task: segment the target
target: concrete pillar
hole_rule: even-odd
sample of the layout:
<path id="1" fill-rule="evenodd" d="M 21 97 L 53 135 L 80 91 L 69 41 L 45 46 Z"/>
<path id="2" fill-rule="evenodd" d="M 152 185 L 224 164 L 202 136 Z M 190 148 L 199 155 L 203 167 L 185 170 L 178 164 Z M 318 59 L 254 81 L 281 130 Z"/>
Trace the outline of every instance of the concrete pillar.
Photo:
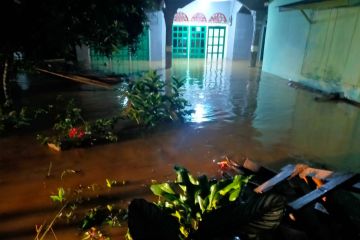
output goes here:
<path id="1" fill-rule="evenodd" d="M 165 68 L 167 69 L 171 68 L 172 62 L 172 29 L 174 17 L 176 13 L 178 8 L 182 8 L 194 0 L 192 0 L 163 0 L 163 3 L 165 7 L 163 10 L 164 11 L 164 15 L 166 27 L 166 39 Z"/>
<path id="2" fill-rule="evenodd" d="M 251 48 L 250 67 L 256 67 L 258 56 L 259 51 L 260 47 L 260 37 L 262 29 L 266 14 L 266 12 L 262 10 L 257 10 L 259 11 L 251 11 L 251 12 L 253 19 L 253 23 L 254 27 L 253 28 L 253 32 Z"/>
<path id="3" fill-rule="evenodd" d="M 167 69 L 171 68 L 172 64 L 172 32 L 173 20 L 176 13 L 177 9 L 169 7 L 166 7 L 164 10 L 164 14 L 166 29 L 166 34 L 165 61 L 165 68 Z"/>

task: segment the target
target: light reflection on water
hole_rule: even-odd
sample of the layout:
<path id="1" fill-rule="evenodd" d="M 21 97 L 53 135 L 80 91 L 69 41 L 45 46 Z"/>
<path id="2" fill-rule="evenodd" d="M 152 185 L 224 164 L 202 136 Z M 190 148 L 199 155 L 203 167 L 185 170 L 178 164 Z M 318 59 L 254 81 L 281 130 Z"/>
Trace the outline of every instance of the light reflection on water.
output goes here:
<path id="1" fill-rule="evenodd" d="M 191 121 L 198 123 L 204 122 L 205 121 L 209 119 L 205 118 L 205 114 L 208 112 L 205 108 L 203 104 L 201 104 L 197 103 L 194 108 L 194 112 L 191 116 L 190 122 Z"/>

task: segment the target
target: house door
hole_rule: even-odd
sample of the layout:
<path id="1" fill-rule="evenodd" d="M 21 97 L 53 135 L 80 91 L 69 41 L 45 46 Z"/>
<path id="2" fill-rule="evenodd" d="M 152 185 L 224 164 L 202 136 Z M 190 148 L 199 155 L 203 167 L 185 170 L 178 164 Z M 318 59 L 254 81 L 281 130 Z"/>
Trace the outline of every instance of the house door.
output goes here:
<path id="1" fill-rule="evenodd" d="M 209 27 L 208 30 L 207 52 L 207 58 L 210 59 L 223 59 L 225 50 L 225 39 L 226 27 L 220 26 L 215 26 L 213 27 Z"/>
<path id="2" fill-rule="evenodd" d="M 205 56 L 205 49 L 206 31 L 206 27 L 204 26 L 191 26 L 190 39 L 190 58 L 204 58 Z"/>
<path id="3" fill-rule="evenodd" d="M 177 25 L 173 26 L 172 37 L 173 43 L 172 50 L 172 54 L 173 58 L 187 58 L 188 56 L 188 26 L 175 26 Z"/>

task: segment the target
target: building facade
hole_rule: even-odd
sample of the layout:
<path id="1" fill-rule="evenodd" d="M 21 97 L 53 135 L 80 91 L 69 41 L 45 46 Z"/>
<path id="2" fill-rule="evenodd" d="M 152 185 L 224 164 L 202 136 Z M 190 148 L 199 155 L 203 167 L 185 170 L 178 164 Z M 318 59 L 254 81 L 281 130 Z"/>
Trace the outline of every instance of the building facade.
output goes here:
<path id="1" fill-rule="evenodd" d="M 195 0 L 184 7 L 178 9 L 173 19 L 171 36 L 172 38 L 172 58 L 180 58 L 218 60 L 226 59 L 233 60 L 249 60 L 254 25 L 252 12 L 245 8 L 241 3 L 236 0 Z M 143 33 L 138 49 L 135 53 L 130 53 L 125 46 L 116 51 L 110 59 L 95 52 L 85 47 L 78 49 L 78 60 L 85 66 L 97 69 L 103 69 L 117 73 L 127 73 L 139 71 L 144 71 L 150 68 L 155 69 L 164 67 L 166 43 L 166 31 L 165 20 L 163 11 L 148 13 L 149 26 Z"/>

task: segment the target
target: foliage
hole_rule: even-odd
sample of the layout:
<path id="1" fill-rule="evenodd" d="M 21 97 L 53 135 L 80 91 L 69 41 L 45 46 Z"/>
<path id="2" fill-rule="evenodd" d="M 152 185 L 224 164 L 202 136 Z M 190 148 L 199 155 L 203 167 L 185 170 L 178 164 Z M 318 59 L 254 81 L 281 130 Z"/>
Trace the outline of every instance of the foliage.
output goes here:
<path id="1" fill-rule="evenodd" d="M 235 175 L 233 178 L 208 180 L 207 176 L 201 176 L 195 179 L 186 169 L 179 167 L 175 167 L 177 175 L 176 181 L 171 183 L 167 182 L 159 184 L 155 184 L 151 186 L 152 193 L 160 197 L 157 205 L 148 202 L 142 199 L 134 199 L 129 206 L 129 211 L 128 222 L 130 239 L 142 239 L 146 236 L 156 237 L 157 235 L 161 239 L 223 239 L 224 237 L 245 236 L 255 235 L 259 236 L 265 232 L 276 228 L 280 223 L 285 211 L 285 206 L 286 202 L 282 196 L 275 194 L 266 194 L 258 195 L 246 186 L 251 176 Z M 174 223 L 176 227 L 174 230 Z"/>
<path id="2" fill-rule="evenodd" d="M 124 46 L 131 46 L 131 50 L 135 50 L 139 37 L 147 23 L 146 11 L 160 8 L 160 0 L 106 0 L 102 1 L 90 0 L 65 0 L 61 1 L 51 0 L 40 0 L 36 1 L 26 0 L 5 0 L 0 2 L 0 27 L 1 31 L 0 46 L 0 70 L 5 101 L 9 101 L 9 91 L 8 86 L 9 76 L 16 76 L 17 71 L 22 68 L 29 70 L 40 66 L 47 65 L 47 60 L 52 59 L 63 60 L 68 66 L 76 60 L 76 46 L 88 45 L 97 52 L 110 56 L 112 52 Z"/>
<path id="3" fill-rule="evenodd" d="M 27 108 L 23 107 L 18 111 L 9 106 L 3 106 L 3 108 L 0 104 L 0 135 L 4 134 L 8 131 L 12 129 L 17 129 L 25 126 L 29 126 L 30 124 L 31 119 L 28 112 Z"/>
<path id="4" fill-rule="evenodd" d="M 0 136 L 9 133 L 14 130 L 17 129 L 21 129 L 30 126 L 33 122 L 35 120 L 40 118 L 45 113 L 47 113 L 47 110 L 41 109 L 31 109 L 27 107 L 22 107 L 18 109 L 17 110 L 11 102 L 8 102 L 3 105 L 0 105 Z"/>
<path id="5" fill-rule="evenodd" d="M 203 218 L 204 214 L 225 206 L 238 199 L 242 189 L 247 183 L 250 177 L 246 177 L 241 175 L 237 175 L 232 179 L 225 179 L 209 181 L 206 176 L 202 176 L 196 179 L 185 169 L 181 167 L 175 167 L 177 175 L 177 179 L 173 185 L 166 183 L 152 185 L 151 189 L 154 194 L 161 197 L 158 205 L 167 212 L 178 219 L 181 234 L 183 235 L 183 238 L 187 238 L 189 234 L 197 230 L 200 222 Z"/>
<path id="6" fill-rule="evenodd" d="M 183 82 L 174 78 L 171 87 L 171 93 L 166 95 L 165 91 L 166 85 L 155 71 L 150 71 L 144 76 L 136 80 L 130 84 L 127 93 L 128 103 L 128 107 L 125 114 L 128 118 L 137 122 L 137 124 L 149 127 L 153 127 L 158 123 L 162 121 L 171 121 L 180 119 L 181 120 L 193 111 L 185 110 L 188 105 L 187 101 L 183 99 L 180 90 L 183 85 Z"/>
<path id="7" fill-rule="evenodd" d="M 117 137 L 113 130 L 115 124 L 118 119 L 117 117 L 110 119 L 98 119 L 92 122 L 85 121 L 81 114 L 81 109 L 76 106 L 73 100 L 68 102 L 65 112 L 57 114 L 55 122 L 53 128 L 55 134 L 51 136 L 45 136 L 38 135 L 38 139 L 44 144 L 51 143 L 58 145 L 61 149 L 65 149 L 73 147 L 91 146 L 98 143 L 109 142 L 117 142 Z"/>
<path id="8" fill-rule="evenodd" d="M 47 0 L 34 1 L 26 0 L 18 1 L 6 0 L 1 2 L 0 6 L 0 24 L 3 36 L 0 40 L 0 54 L 5 54 L 17 52 L 21 52 L 27 60 L 39 60 L 50 58 L 63 57 L 73 53 L 74 46 L 84 44 L 91 45 L 100 52 L 110 54 L 113 50 L 115 46 L 124 46 L 133 43 L 142 32 L 147 20 L 146 11 L 154 6 L 155 1 L 149 0 L 109 0 L 103 1 L 87 0 L 67 0 L 63 1 Z M 8 19 L 12 19 L 11 24 Z"/>
<path id="9" fill-rule="evenodd" d="M 84 186 L 80 184 L 78 187 L 70 188 L 65 191 L 63 187 L 59 187 L 56 194 L 50 195 L 51 200 L 55 203 L 60 203 L 62 207 L 48 225 L 45 221 L 42 225 L 36 227 L 36 240 L 40 240 L 45 239 L 50 232 L 53 234 L 55 239 L 57 239 L 53 229 L 57 222 L 66 221 L 67 224 L 79 224 L 83 234 L 81 239 L 98 240 L 107 240 L 111 239 L 102 233 L 101 229 L 103 226 L 116 227 L 121 227 L 127 218 L 127 210 L 113 204 L 108 204 L 93 206 L 92 201 L 93 199 L 88 196 L 94 196 L 95 192 L 98 199 L 104 200 L 98 193 L 104 190 L 109 190 L 107 186 L 103 186 L 95 184 Z M 121 186 L 125 184 L 125 181 L 111 180 L 113 186 Z M 65 170 L 64 172 L 77 172 L 75 171 Z M 61 180 L 63 176 L 61 173 Z"/>
<path id="10" fill-rule="evenodd" d="M 62 203 L 66 200 L 65 196 L 65 192 L 64 188 L 58 188 L 58 193 L 56 195 L 52 195 L 49 197 L 53 200 L 51 201 Z"/>
<path id="11" fill-rule="evenodd" d="M 107 205 L 104 207 L 105 206 L 100 206 L 93 208 L 89 209 L 89 210 L 85 216 L 82 221 L 81 227 L 83 230 L 87 230 L 94 226 L 100 226 L 104 224 L 108 225 L 111 227 L 120 227 L 121 225 L 121 221 L 122 221 L 127 217 L 127 213 L 124 209 L 118 208 L 112 205 Z"/>

